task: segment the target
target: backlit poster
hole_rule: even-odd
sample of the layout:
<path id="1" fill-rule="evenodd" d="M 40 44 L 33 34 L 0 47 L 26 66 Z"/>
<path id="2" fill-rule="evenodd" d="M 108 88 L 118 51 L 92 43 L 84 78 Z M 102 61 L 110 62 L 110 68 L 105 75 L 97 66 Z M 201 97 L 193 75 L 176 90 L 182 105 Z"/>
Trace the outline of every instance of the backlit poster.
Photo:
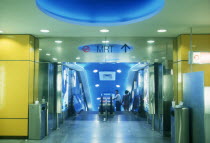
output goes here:
<path id="1" fill-rule="evenodd" d="M 144 108 L 146 112 L 149 112 L 149 69 L 147 66 L 144 70 Z"/>
<path id="2" fill-rule="evenodd" d="M 69 68 L 68 68 L 64 66 L 62 66 L 62 110 L 65 111 L 68 107 L 68 99 L 70 92 L 70 86 L 69 88 L 70 83 L 69 80 L 70 82 L 70 78 L 69 74 L 70 76 L 69 72 L 70 72 Z"/>
<path id="3" fill-rule="evenodd" d="M 138 73 L 138 88 L 137 89 L 138 93 L 136 93 L 142 97 L 143 97 L 144 93 L 144 70 L 140 70 Z"/>
<path id="4" fill-rule="evenodd" d="M 77 75 L 75 70 L 72 70 L 71 78 L 72 80 L 72 87 L 76 87 L 76 83 L 77 79 L 76 81 L 77 76 L 76 78 Z"/>

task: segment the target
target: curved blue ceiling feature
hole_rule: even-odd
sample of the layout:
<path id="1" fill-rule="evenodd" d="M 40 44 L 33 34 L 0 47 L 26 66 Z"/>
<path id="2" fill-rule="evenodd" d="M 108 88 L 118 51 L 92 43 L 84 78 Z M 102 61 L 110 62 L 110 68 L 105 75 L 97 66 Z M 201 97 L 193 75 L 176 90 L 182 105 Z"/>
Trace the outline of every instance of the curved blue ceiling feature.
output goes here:
<path id="1" fill-rule="evenodd" d="M 71 23 L 84 25 L 95 26 L 111 26 L 127 24 L 138 22 L 149 18 L 155 15 L 160 12 L 160 11 L 164 6 L 165 0 L 135 0 L 129 1 L 131 0 L 36 0 L 36 3 L 39 9 L 46 14 L 59 20 Z"/>

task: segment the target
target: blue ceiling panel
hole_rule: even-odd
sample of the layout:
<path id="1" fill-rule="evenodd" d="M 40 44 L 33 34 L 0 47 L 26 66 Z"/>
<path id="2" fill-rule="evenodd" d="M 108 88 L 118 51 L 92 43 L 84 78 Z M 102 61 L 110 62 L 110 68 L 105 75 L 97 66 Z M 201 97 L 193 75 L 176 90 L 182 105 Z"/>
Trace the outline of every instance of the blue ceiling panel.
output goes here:
<path id="1" fill-rule="evenodd" d="M 97 26 L 110 26 L 128 24 L 137 22 L 142 21 L 151 17 L 155 15 L 160 12 L 160 11 L 164 6 L 164 0 L 36 0 L 36 3 L 39 9 L 46 14 L 59 20 L 71 23 L 84 25 Z"/>

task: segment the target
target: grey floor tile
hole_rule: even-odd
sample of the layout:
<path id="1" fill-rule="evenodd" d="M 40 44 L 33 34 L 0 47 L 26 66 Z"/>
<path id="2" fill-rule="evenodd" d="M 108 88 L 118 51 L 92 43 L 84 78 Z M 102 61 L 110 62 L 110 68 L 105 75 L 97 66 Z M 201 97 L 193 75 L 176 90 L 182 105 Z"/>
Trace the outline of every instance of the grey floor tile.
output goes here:
<path id="1" fill-rule="evenodd" d="M 62 125 L 60 129 L 53 132 L 47 137 L 42 140 L 0 140 L 0 143 L 170 143 L 170 138 L 163 138 L 162 135 L 155 131 L 151 131 L 151 126 L 147 123 L 145 119 L 139 117 L 128 112 L 124 113 L 123 112 L 119 112 L 114 115 L 104 122 L 102 117 L 97 114 L 97 112 L 83 112 L 83 113 L 75 117 L 69 119 Z"/>

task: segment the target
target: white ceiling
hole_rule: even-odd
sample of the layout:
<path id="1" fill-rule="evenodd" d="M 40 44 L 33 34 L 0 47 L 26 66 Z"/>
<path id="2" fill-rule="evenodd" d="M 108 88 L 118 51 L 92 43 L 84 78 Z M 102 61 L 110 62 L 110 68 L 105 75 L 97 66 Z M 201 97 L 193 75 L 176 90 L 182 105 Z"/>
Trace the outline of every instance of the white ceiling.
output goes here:
<path id="1" fill-rule="evenodd" d="M 180 34 L 185 33 L 189 33 L 191 27 L 193 27 L 195 33 L 210 33 L 210 0 L 167 0 L 164 9 L 157 15 L 147 20 L 133 24 L 126 25 L 120 26 L 108 27 L 110 31 L 107 36 L 140 36 L 149 37 L 147 36 L 156 37 L 174 37 Z M 98 37 L 103 35 L 98 31 L 103 27 L 95 27 L 75 25 L 56 20 L 48 16 L 43 13 L 36 7 L 35 0 L 0 0 L 0 30 L 2 30 L 7 34 L 30 34 L 34 35 L 38 37 L 73 37 Z M 166 33 L 157 33 L 156 30 L 160 28 L 165 28 L 169 31 Z M 48 29 L 52 32 L 46 34 L 40 33 L 39 30 L 41 29 Z"/>
<path id="2" fill-rule="evenodd" d="M 106 37 L 115 43 L 131 43 L 137 50 L 125 55 L 117 55 L 121 59 L 122 62 L 129 62 L 159 58 L 164 56 L 170 59 L 172 58 L 172 38 L 168 38 L 162 39 L 162 37 L 176 37 L 181 34 L 186 34 L 190 33 L 190 26 L 193 30 L 193 33 L 200 34 L 210 34 L 210 0 L 166 0 L 165 6 L 161 12 L 155 16 L 147 20 L 133 24 L 109 27 L 96 27 L 76 25 L 59 21 L 48 16 L 43 13 L 36 7 L 35 0 L 0 0 L 0 30 L 4 31 L 4 34 L 30 34 L 40 38 L 40 46 L 43 50 L 40 54 L 41 59 L 45 60 L 52 61 L 52 57 L 56 57 L 60 61 L 65 61 L 74 62 L 76 57 L 81 57 L 80 62 L 94 62 L 105 61 L 107 55 L 101 55 L 85 54 L 80 51 L 76 50 L 79 46 L 86 44 L 100 43 L 103 38 Z M 150 39 L 156 39 L 157 43 L 152 50 L 147 48 L 145 42 Z M 56 45 L 53 41 L 58 39 L 64 41 L 61 46 Z M 105 34 L 98 31 L 103 28 L 107 28 L 111 31 Z M 167 29 L 167 33 L 157 33 L 157 29 L 161 28 Z M 50 33 L 41 33 L 39 29 L 49 29 Z M 47 57 L 46 53 L 51 53 L 51 57 Z M 135 37 L 146 37 L 141 40 Z M 170 47 L 168 52 L 165 47 Z M 115 55 L 109 55 L 112 56 L 117 56 Z"/>

